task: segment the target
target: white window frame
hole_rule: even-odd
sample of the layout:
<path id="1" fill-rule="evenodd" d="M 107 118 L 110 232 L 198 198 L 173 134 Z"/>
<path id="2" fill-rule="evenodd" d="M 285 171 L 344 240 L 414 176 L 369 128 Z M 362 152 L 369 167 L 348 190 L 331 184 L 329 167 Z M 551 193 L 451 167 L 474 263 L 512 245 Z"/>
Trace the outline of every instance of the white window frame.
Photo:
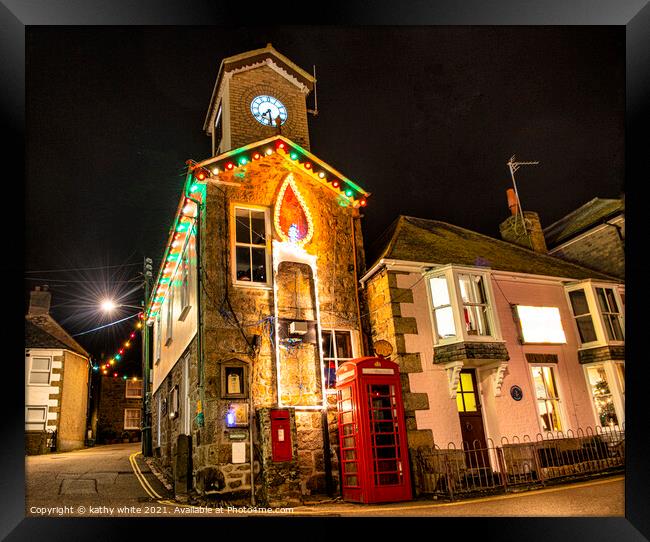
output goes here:
<path id="1" fill-rule="evenodd" d="M 174 419 L 178 417 L 179 411 L 179 385 L 174 385 L 170 391 L 169 394 L 168 415 L 170 419 Z"/>
<path id="2" fill-rule="evenodd" d="M 51 384 L 53 363 L 53 357 L 45 355 L 30 355 L 29 360 L 30 358 L 28 378 L 27 382 L 29 386 L 50 386 Z M 33 362 L 35 358 L 42 359 L 48 359 L 48 370 L 42 370 L 34 369 Z M 36 373 L 40 374 L 47 373 L 48 375 L 48 379 L 46 383 L 37 383 L 31 382 L 32 373 Z"/>
<path id="3" fill-rule="evenodd" d="M 355 358 L 358 357 L 357 338 L 357 334 L 356 330 L 339 328 L 321 328 L 321 337 L 331 332 L 344 332 L 349 334 L 350 338 L 352 353 L 352 358 L 337 358 L 336 337 L 335 333 L 329 336 L 334 338 L 334 348 L 335 358 L 329 358 L 325 356 L 325 351 L 323 348 L 323 361 L 322 370 L 323 386 L 327 394 L 336 394 L 336 388 L 327 388 L 326 381 L 326 377 L 329 361 L 334 361 L 336 365 L 337 370 L 340 364 Z"/>
<path id="4" fill-rule="evenodd" d="M 49 410 L 48 406 L 42 405 L 26 405 L 25 410 L 25 431 L 45 431 L 47 427 L 47 421 L 48 423 L 47 415 Z M 28 428 L 28 425 L 40 424 L 42 422 L 28 422 L 28 410 L 39 410 L 43 411 L 44 415 L 41 428 Z"/>
<path id="5" fill-rule="evenodd" d="M 270 207 L 246 204 L 231 203 L 230 210 L 230 241 L 231 263 L 231 276 L 233 284 L 238 287 L 257 288 L 267 289 L 272 287 L 272 236 Z M 236 214 L 237 210 L 247 210 L 260 212 L 264 212 L 266 242 L 265 247 L 266 275 L 266 282 L 241 281 L 237 279 L 237 261 L 236 248 L 239 246 L 251 248 L 261 248 L 263 245 L 255 245 L 248 243 L 238 243 L 236 240 L 236 222 L 237 218 Z"/>
<path id="6" fill-rule="evenodd" d="M 141 410 L 137 408 L 124 408 L 124 419 L 123 430 L 141 430 L 140 424 L 141 420 Z M 138 421 L 136 426 L 132 426 L 127 425 L 127 420 L 128 418 L 127 414 L 130 410 L 131 412 L 135 411 L 138 413 L 137 416 Z"/>
<path id="7" fill-rule="evenodd" d="M 445 265 L 425 273 L 425 281 L 429 311 L 435 345 L 443 345 L 461 342 L 503 342 L 500 325 L 497 315 L 494 293 L 492 287 L 491 272 L 490 268 L 450 265 Z M 486 319 L 490 330 L 490 335 L 471 335 L 467 332 L 461 310 L 464 306 L 462 299 L 459 282 L 459 275 L 478 275 L 482 277 L 487 301 Z M 430 278 L 443 276 L 446 278 L 453 313 L 456 336 L 445 338 L 441 338 L 438 334 L 434 311 L 430 282 Z"/>
<path id="8" fill-rule="evenodd" d="M 605 330 L 604 339 L 610 344 L 624 344 L 625 332 L 622 311 L 622 303 L 617 289 L 612 286 L 596 285 L 594 287 L 594 292 L 598 310 L 602 321 L 604 332 Z M 615 313 L 611 312 L 603 312 L 603 311 L 598 300 L 597 289 L 611 290 L 619 312 Z M 618 322 L 622 336 L 622 340 L 613 339 L 609 339 L 607 332 L 608 320 L 604 315 L 612 315 Z M 609 299 L 605 296 L 608 304 L 609 304 Z"/>
<path id="9" fill-rule="evenodd" d="M 158 414 L 157 421 L 157 437 L 156 442 L 158 448 L 161 444 L 161 427 L 162 405 L 162 392 L 158 394 L 157 405 L 157 410 Z"/>
<path id="10" fill-rule="evenodd" d="M 565 295 L 569 310 L 573 320 L 574 329 L 580 350 L 599 346 L 616 345 L 624 345 L 625 341 L 618 341 L 608 340 L 606 331 L 604 318 L 600 308 L 596 294 L 596 288 L 604 288 L 611 289 L 619 308 L 619 319 L 624 339 L 625 335 L 624 306 L 622 302 L 618 285 L 614 283 L 600 282 L 593 281 L 591 278 L 586 280 L 572 283 L 565 287 Z M 581 340 L 580 335 L 569 294 L 571 292 L 580 289 L 584 290 L 586 299 L 596 335 L 596 340 L 584 343 Z"/>
<path id="11" fill-rule="evenodd" d="M 562 398 L 564 394 L 559 381 L 559 372 L 557 364 L 552 364 L 537 363 L 535 364 L 529 364 L 528 377 L 531 385 L 533 405 L 535 412 L 538 425 L 541 434 L 545 435 L 549 433 L 557 435 L 566 433 L 569 428 L 567 424 L 567 418 L 564 411 L 564 406 Z M 536 394 L 535 381 L 533 375 L 533 368 L 542 368 L 544 367 L 551 368 L 557 395 L 557 398 L 544 400 L 556 401 L 559 420 L 561 428 L 560 430 L 545 431 L 541 422 L 541 413 L 538 407 L 538 399 Z M 546 390 L 546 381 L 545 388 Z"/>
<path id="12" fill-rule="evenodd" d="M 159 364 L 161 360 L 162 354 L 162 325 L 161 316 L 162 315 L 158 314 L 155 321 L 155 334 L 156 338 L 155 349 L 155 364 Z"/>
<path id="13" fill-rule="evenodd" d="M 173 281 L 172 281 L 169 288 L 168 293 L 167 300 L 165 330 L 165 346 L 168 347 L 172 343 L 173 337 L 173 320 L 174 298 L 174 294 Z"/>
<path id="14" fill-rule="evenodd" d="M 178 318 L 179 321 L 184 321 L 191 308 L 190 302 L 191 298 L 190 294 L 191 290 L 191 271 L 189 253 L 189 242 L 181 258 L 179 269 L 180 271 L 180 298 L 181 312 Z"/>
<path id="15" fill-rule="evenodd" d="M 142 398 L 143 390 L 143 380 L 139 380 L 127 379 L 125 387 L 125 398 Z M 133 386 L 134 383 L 140 383 L 139 390 L 139 395 L 134 395 L 129 393 L 130 389 L 129 385 Z"/>

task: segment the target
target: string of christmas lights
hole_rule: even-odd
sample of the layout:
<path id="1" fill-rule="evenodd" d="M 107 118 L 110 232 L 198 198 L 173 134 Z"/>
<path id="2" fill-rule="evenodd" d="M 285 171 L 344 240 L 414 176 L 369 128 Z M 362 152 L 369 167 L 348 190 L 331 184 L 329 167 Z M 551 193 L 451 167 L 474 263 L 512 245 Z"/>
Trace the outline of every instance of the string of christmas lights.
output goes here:
<path id="1" fill-rule="evenodd" d="M 109 358 L 107 362 L 99 364 L 93 364 L 92 370 L 96 372 L 102 371 L 100 372 L 104 375 L 112 374 L 115 379 L 119 376 L 124 380 L 128 380 L 129 376 L 125 374 L 120 375 L 120 372 L 115 370 L 116 364 L 120 362 L 127 349 L 131 347 L 132 341 L 136 339 L 137 334 L 136 330 L 140 330 L 143 325 L 144 314 L 140 313 L 138 316 L 138 320 L 134 327 L 136 328 L 131 331 L 128 337 L 114 355 Z M 137 376 L 133 376 L 132 379 L 137 381 Z"/>

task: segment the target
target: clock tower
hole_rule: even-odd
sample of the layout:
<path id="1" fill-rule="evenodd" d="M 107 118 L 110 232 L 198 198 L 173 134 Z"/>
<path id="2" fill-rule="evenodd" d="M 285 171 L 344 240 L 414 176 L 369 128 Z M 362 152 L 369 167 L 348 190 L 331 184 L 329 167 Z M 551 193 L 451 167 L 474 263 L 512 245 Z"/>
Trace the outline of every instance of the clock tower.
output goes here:
<path id="1" fill-rule="evenodd" d="M 278 134 L 285 136 L 309 151 L 309 140 L 306 97 L 314 89 L 315 78 L 295 64 L 268 44 L 266 47 L 226 58 L 221 64 L 204 124 L 204 132 L 211 137 L 212 157 L 217 155 Z"/>

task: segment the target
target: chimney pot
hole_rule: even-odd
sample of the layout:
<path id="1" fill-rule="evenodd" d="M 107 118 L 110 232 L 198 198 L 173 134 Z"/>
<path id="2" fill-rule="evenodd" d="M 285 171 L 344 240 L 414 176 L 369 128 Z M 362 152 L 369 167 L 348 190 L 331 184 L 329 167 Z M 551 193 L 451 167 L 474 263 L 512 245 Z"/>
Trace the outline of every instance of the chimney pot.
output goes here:
<path id="1" fill-rule="evenodd" d="M 516 194 L 513 188 L 506 189 L 507 196 L 508 206 L 513 216 L 517 214 L 519 209 L 518 208 Z"/>

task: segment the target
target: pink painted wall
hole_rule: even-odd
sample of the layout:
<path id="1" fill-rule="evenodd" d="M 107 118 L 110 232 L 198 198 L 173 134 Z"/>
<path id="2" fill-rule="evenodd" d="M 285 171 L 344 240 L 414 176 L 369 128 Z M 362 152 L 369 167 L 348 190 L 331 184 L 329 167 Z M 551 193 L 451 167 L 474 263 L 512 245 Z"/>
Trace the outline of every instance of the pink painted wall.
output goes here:
<path id="1" fill-rule="evenodd" d="M 540 428 L 529 363 L 525 359 L 525 352 L 556 354 L 559 360 L 554 369 L 561 402 L 562 422 L 565 429 L 594 427 L 595 421 L 592 405 L 582 366 L 578 362 L 577 332 L 562 284 L 558 282 L 542 281 L 522 276 L 491 276 L 496 313 L 510 358 L 499 397 L 494 396 L 494 370 L 477 370 L 477 378 L 481 394 L 486 435 L 498 444 L 502 438 L 528 435 L 534 440 Z M 445 448 L 449 442 L 460 443 L 461 433 L 455 398 L 450 398 L 447 373 L 444 368 L 433 363 L 433 332 L 425 282 L 418 273 L 397 275 L 397 287 L 413 289 L 414 303 L 401 303 L 402 316 L 416 317 L 418 334 L 405 335 L 407 350 L 412 353 L 420 352 L 423 372 L 409 374 L 411 391 L 415 393 L 427 393 L 430 409 L 416 412 L 417 429 L 432 429 L 435 444 Z M 509 304 L 558 307 L 567 343 L 560 345 L 521 345 L 518 340 L 518 330 Z M 516 384 L 523 390 L 523 399 L 515 402 L 510 395 L 510 387 Z"/>

